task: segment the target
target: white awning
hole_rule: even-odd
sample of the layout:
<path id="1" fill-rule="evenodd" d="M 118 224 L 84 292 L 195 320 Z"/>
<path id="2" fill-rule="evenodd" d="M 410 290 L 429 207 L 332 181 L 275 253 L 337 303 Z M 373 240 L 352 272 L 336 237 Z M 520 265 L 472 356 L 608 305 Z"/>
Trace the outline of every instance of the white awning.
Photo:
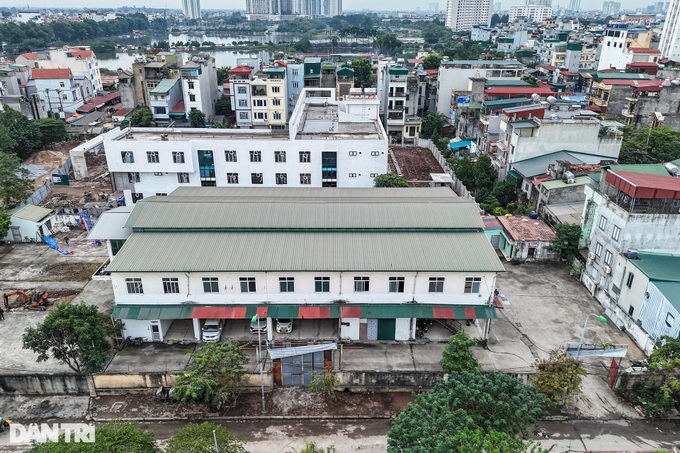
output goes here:
<path id="1" fill-rule="evenodd" d="M 277 359 L 296 356 L 326 351 L 327 350 L 336 350 L 338 346 L 334 343 L 329 344 L 310 345 L 297 347 L 268 349 L 269 356 L 272 360 Z"/>

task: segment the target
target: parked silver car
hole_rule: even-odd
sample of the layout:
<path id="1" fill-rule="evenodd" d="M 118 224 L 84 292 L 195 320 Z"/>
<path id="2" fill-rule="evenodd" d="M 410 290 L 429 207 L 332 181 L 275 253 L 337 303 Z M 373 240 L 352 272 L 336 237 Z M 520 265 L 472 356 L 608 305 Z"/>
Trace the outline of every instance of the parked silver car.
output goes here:
<path id="1" fill-rule="evenodd" d="M 276 330 L 278 333 L 287 334 L 292 332 L 293 328 L 293 319 L 277 319 Z"/>

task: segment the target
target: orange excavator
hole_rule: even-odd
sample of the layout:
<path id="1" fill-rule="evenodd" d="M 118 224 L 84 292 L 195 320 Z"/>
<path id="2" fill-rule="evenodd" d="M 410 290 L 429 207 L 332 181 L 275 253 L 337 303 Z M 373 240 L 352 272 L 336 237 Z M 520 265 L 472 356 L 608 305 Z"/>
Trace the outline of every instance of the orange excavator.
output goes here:
<path id="1" fill-rule="evenodd" d="M 24 309 L 30 309 L 44 311 L 49 304 L 48 298 L 49 294 L 46 292 L 41 292 L 35 291 L 30 295 L 20 290 L 17 290 L 5 295 L 6 302 L 11 296 L 17 295 L 23 297 Z"/>

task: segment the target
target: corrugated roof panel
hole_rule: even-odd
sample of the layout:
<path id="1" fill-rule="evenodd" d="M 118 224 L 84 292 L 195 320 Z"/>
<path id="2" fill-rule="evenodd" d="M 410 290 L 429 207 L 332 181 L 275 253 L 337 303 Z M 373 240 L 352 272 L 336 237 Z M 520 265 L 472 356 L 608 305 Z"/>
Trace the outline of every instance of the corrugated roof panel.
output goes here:
<path id="1" fill-rule="evenodd" d="M 37 222 L 41 221 L 52 213 L 52 210 L 43 207 L 37 206 L 30 204 L 25 204 L 27 205 L 19 206 L 7 212 L 11 216 L 30 221 Z"/>
<path id="2" fill-rule="evenodd" d="M 644 252 L 638 252 L 638 259 L 628 261 L 639 269 L 651 280 L 669 281 L 680 282 L 680 255 L 676 255 Z"/>
<path id="3" fill-rule="evenodd" d="M 133 207 L 123 206 L 103 213 L 88 236 L 88 239 L 101 239 L 112 239 L 123 240 L 128 238 L 132 233 L 132 229 L 124 226 Z"/>
<path id="4" fill-rule="evenodd" d="M 135 233 L 124 244 L 107 269 L 111 272 L 190 272 L 304 271 L 378 271 L 503 272 L 504 268 L 482 232 L 445 232 L 437 233 L 403 232 L 360 233 L 338 232 L 270 232 L 266 234 L 245 232 L 215 232 L 208 233 Z"/>

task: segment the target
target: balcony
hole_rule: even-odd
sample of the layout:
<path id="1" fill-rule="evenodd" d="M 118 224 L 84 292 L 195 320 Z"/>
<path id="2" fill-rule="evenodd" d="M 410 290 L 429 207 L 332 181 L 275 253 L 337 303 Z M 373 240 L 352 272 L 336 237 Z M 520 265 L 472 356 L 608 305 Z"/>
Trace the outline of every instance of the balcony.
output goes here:
<path id="1" fill-rule="evenodd" d="M 264 89 L 262 90 L 253 90 L 252 92 L 252 96 L 266 96 L 266 90 Z"/>
<path id="2" fill-rule="evenodd" d="M 609 105 L 608 104 L 608 96 L 606 100 L 600 96 L 596 95 L 591 95 L 590 94 L 589 99 L 593 105 L 596 105 L 601 107 Z"/>
<path id="3" fill-rule="evenodd" d="M 404 115 L 403 111 L 392 111 L 388 112 L 388 120 L 399 121 L 403 121 L 404 119 Z"/>
<path id="4" fill-rule="evenodd" d="M 629 118 L 635 117 L 634 116 L 634 114 L 628 109 L 623 109 L 622 112 L 622 116 Z"/>

